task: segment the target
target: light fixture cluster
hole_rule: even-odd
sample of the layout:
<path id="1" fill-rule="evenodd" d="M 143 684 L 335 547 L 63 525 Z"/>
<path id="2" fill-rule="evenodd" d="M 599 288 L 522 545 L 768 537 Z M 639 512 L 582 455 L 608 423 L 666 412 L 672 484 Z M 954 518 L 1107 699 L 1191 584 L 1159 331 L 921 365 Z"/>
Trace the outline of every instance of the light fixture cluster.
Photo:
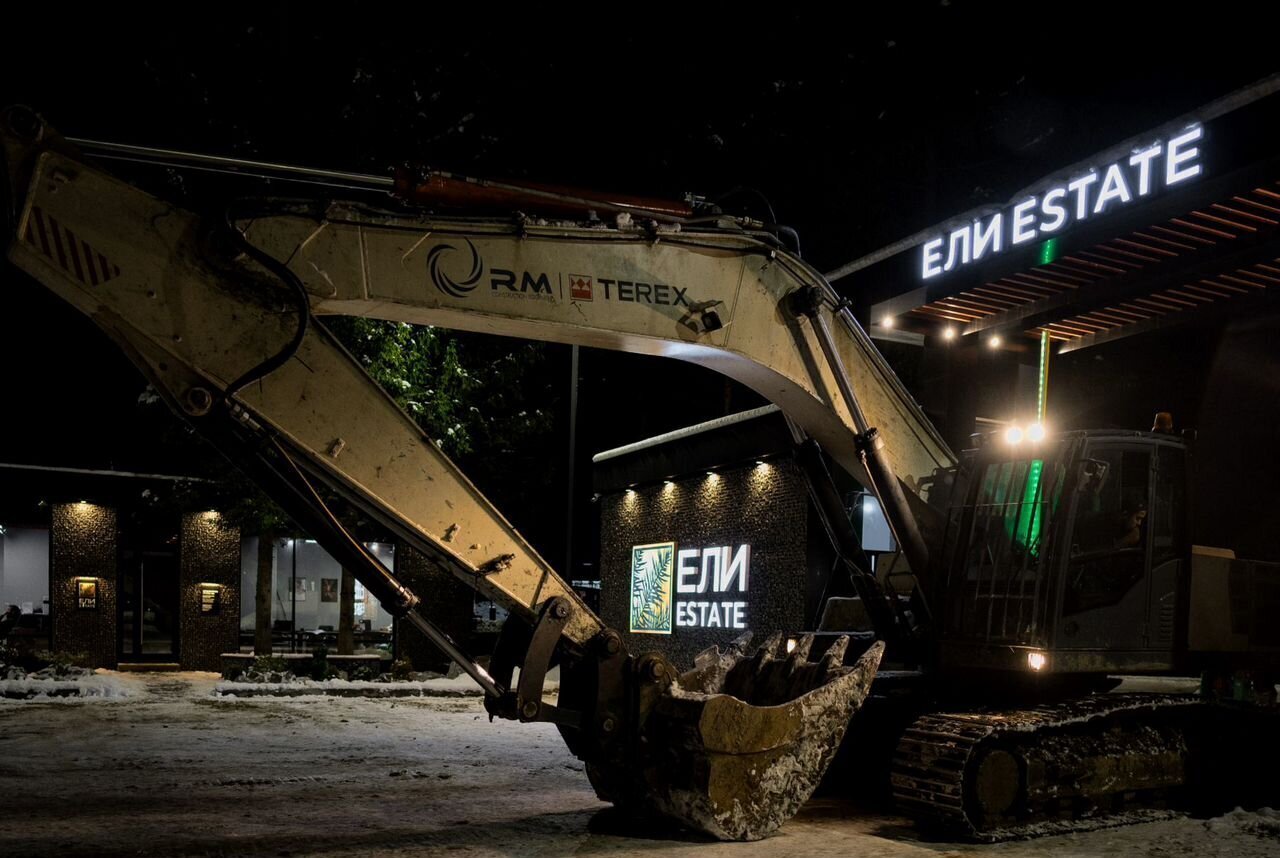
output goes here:
<path id="1" fill-rule="evenodd" d="M 1017 446 L 1025 441 L 1036 443 L 1043 441 L 1046 436 L 1046 430 L 1042 423 L 1037 422 L 1029 425 L 1024 428 L 1015 424 L 1008 427 L 1004 433 L 1004 439 L 1007 444 Z"/>
<path id="2" fill-rule="evenodd" d="M 673 475 L 662 479 L 659 483 L 651 484 L 632 483 L 623 490 L 623 495 L 628 499 L 635 498 L 639 490 L 649 485 L 660 485 L 664 494 L 671 492 L 676 488 L 676 477 Z M 754 460 L 753 472 L 760 473 L 766 472 L 771 469 L 772 465 L 767 457 L 762 457 Z M 721 471 L 711 467 L 705 471 L 704 476 L 708 482 L 718 482 L 722 477 Z M 738 466 L 724 466 L 730 470 Z"/>

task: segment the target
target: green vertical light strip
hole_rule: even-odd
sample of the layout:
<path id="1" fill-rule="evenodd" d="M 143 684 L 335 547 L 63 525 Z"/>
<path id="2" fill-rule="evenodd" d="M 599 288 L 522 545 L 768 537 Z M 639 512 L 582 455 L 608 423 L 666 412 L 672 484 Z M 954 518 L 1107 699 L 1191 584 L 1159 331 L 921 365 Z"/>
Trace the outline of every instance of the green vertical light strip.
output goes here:
<path id="1" fill-rule="evenodd" d="M 1029 468 L 1014 534 L 1018 545 L 1034 554 L 1038 553 L 1041 527 L 1041 479 L 1043 468 L 1043 460 L 1036 459 L 1031 462 Z"/>
<path id="2" fill-rule="evenodd" d="M 1055 261 L 1058 257 L 1058 238 L 1051 238 L 1041 243 L 1039 262 L 1040 265 L 1047 265 Z"/>
<path id="3" fill-rule="evenodd" d="M 1038 553 L 1042 527 L 1041 502 L 1043 460 L 1035 459 L 1030 464 L 1014 533 L 1016 543 L 1034 555 Z M 1050 338 L 1047 330 L 1041 330 L 1036 417 L 1040 425 L 1044 427 L 1047 407 L 1047 386 L 1050 351 Z"/>
<path id="4" fill-rule="evenodd" d="M 1042 329 L 1040 346 L 1038 380 L 1037 403 L 1037 420 L 1043 427 L 1046 415 L 1048 374 L 1050 353 L 1050 338 L 1047 330 Z"/>

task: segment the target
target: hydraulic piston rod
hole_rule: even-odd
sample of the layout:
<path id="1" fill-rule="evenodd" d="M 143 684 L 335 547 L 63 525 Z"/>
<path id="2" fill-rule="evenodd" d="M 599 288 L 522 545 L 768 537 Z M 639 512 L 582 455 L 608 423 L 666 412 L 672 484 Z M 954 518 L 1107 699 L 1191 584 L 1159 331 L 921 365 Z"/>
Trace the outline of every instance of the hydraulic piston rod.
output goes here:
<path id="1" fill-rule="evenodd" d="M 815 286 L 793 293 L 793 309 L 810 319 L 843 401 L 849 411 L 856 430 L 858 451 L 871 483 L 871 488 L 884 511 L 895 540 L 904 553 L 913 572 L 919 576 L 927 569 L 929 553 L 918 523 L 908 504 L 900 482 L 886 459 L 884 442 L 876 428 L 870 426 L 859 402 L 826 320 L 823 316 L 821 294 Z"/>

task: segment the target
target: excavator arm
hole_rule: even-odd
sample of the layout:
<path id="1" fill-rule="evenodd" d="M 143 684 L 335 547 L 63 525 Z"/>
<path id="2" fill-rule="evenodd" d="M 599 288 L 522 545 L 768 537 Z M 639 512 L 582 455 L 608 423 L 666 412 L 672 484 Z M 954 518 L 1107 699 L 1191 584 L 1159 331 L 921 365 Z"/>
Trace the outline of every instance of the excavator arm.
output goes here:
<path id="1" fill-rule="evenodd" d="M 8 259 L 92 319 L 123 349 L 170 405 L 254 479 L 394 613 L 417 626 L 477 680 L 493 715 L 556 723 L 605 799 L 664 814 L 720 837 L 751 840 L 775 829 L 809 796 L 869 685 L 882 649 L 878 643 L 852 667 L 843 666 L 843 642 L 812 663 L 805 640 L 789 655 L 776 639 L 749 656 L 745 642 L 726 654 L 708 653 L 681 677 L 657 654 L 633 656 L 510 524 L 315 320 L 325 314 L 358 315 L 666 356 L 706 365 L 743 382 L 782 407 L 796 427 L 884 498 L 913 567 L 928 562 L 923 539 L 913 534 L 920 482 L 952 461 L 949 452 L 818 274 L 759 235 L 669 223 L 581 225 L 572 222 L 456 219 L 338 204 L 267 200 L 213 219 L 185 211 L 87 164 L 38 117 L 20 110 L 5 114 L 0 136 L 13 197 Z M 415 609 L 418 601 L 344 526 L 335 498 L 374 517 L 404 541 L 512 612 L 516 619 L 486 671 Z M 542 700 L 542 679 L 554 660 L 563 666 L 558 703 Z"/>

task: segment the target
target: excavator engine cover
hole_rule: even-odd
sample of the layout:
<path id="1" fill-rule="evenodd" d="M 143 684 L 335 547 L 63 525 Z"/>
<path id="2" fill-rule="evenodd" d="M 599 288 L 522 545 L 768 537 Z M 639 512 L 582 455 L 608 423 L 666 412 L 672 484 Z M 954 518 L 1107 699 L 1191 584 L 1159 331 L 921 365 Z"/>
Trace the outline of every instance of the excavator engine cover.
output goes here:
<path id="1" fill-rule="evenodd" d="M 749 633 L 722 653 L 714 646 L 698 656 L 694 667 L 669 683 L 660 693 L 644 721 L 639 740 L 639 771 L 617 771 L 589 761 L 586 769 L 599 796 L 630 811 L 660 815 L 723 840 L 757 840 L 767 836 L 796 814 L 818 785 L 839 746 L 849 722 L 866 697 L 884 651 L 878 641 L 852 666 L 842 665 L 849 638 L 840 636 L 817 662 L 808 659 L 813 636 L 799 638 L 789 653 L 781 635 L 773 635 L 753 654 L 748 655 Z"/>

